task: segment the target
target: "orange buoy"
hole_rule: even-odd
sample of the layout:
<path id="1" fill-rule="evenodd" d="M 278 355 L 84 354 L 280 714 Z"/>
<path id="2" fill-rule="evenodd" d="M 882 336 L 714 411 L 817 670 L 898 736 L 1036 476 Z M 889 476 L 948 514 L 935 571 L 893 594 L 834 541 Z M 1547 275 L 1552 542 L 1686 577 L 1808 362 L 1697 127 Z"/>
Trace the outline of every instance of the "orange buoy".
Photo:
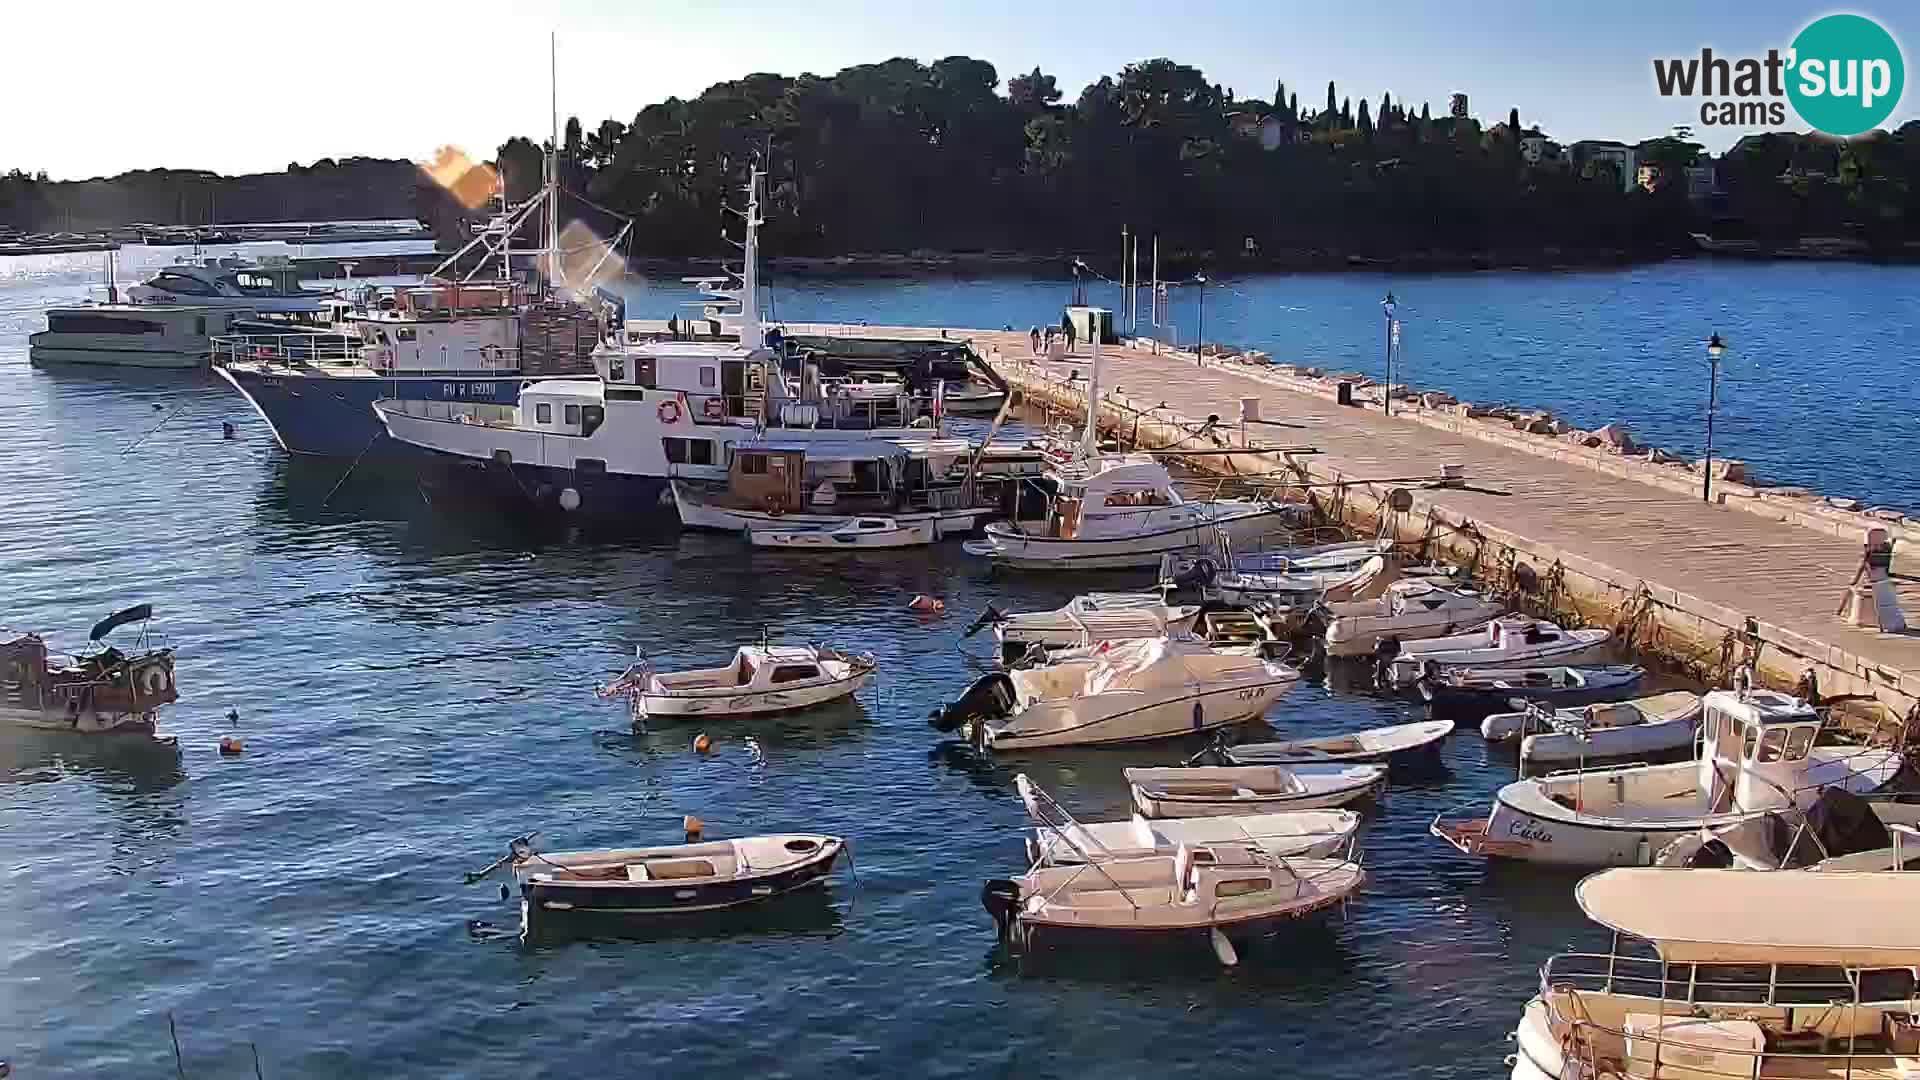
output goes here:
<path id="1" fill-rule="evenodd" d="M 699 733 L 693 738 L 692 747 L 695 752 L 702 754 L 706 754 L 710 752 L 712 746 L 710 738 L 706 733 Z"/>
<path id="2" fill-rule="evenodd" d="M 231 756 L 240 754 L 244 748 L 243 742 L 238 736 L 222 736 L 219 742 L 219 751 L 222 755 Z"/>
<path id="3" fill-rule="evenodd" d="M 685 815 L 682 820 L 687 843 L 698 843 L 702 837 L 704 830 L 704 821 L 695 815 Z"/>
<path id="4" fill-rule="evenodd" d="M 910 610 L 920 613 L 933 614 L 943 613 L 945 609 L 944 601 L 938 598 L 928 596 L 920 593 L 914 597 L 908 605 Z"/>

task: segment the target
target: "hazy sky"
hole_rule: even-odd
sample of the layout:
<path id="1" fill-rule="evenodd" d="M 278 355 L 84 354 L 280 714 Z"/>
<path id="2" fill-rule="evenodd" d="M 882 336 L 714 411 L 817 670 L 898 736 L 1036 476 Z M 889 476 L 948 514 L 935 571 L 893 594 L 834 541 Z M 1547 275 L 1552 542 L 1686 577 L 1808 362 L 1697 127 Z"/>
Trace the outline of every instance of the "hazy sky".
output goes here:
<path id="1" fill-rule="evenodd" d="M 1699 126 L 1696 102 L 1662 99 L 1653 90 L 1653 57 L 1697 55 L 1703 44 L 1734 57 L 1785 46 L 1807 20 L 1837 9 L 1875 16 L 1900 39 L 1911 69 L 1920 32 L 1920 6 L 1907 1 L 1840 8 L 1804 3 L 1617 0 L 1603 4 L 1455 0 L 1292 3 L 1282 0 L 964 2 L 796 0 L 781 3 L 663 0 L 557 0 L 547 4 L 485 0 L 328 4 L 194 0 L 6 0 L 0 18 L 9 41 L 5 102 L 0 104 L 0 169 L 20 167 L 70 179 L 163 165 L 243 173 L 356 154 L 421 159 L 448 142 L 487 157 L 510 134 L 543 135 L 548 126 L 546 35 L 558 31 L 560 115 L 628 120 L 646 104 L 756 71 L 832 73 L 842 67 L 904 54 L 926 61 L 961 53 L 991 61 L 1004 78 L 1037 66 L 1055 75 L 1070 101 L 1085 84 L 1134 60 L 1163 55 L 1195 65 L 1242 96 L 1269 97 L 1281 77 L 1304 103 L 1320 104 L 1330 78 L 1344 96 L 1430 102 L 1441 113 L 1451 91 L 1467 92 L 1476 116 L 1502 119 L 1511 106 L 1557 139 L 1652 137 L 1685 122 L 1716 152 L 1745 131 Z M 1918 116 L 1911 91 L 1892 117 L 1895 124 Z"/>

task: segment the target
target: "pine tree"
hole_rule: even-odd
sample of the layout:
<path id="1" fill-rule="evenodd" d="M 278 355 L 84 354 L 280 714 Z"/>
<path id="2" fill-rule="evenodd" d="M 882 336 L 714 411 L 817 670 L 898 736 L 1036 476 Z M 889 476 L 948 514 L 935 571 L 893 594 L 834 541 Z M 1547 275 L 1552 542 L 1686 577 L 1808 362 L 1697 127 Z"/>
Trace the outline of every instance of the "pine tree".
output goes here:
<path id="1" fill-rule="evenodd" d="M 1350 98 L 1345 98 L 1342 102 L 1339 113 L 1341 130 L 1351 130 L 1354 126 Z"/>
<path id="2" fill-rule="evenodd" d="M 1431 120 L 1429 103 L 1423 103 L 1419 116 L 1420 120 L 1423 124 L 1430 124 Z"/>
<path id="3" fill-rule="evenodd" d="M 1389 126 L 1393 117 L 1391 96 L 1390 92 L 1383 92 L 1382 98 L 1378 114 L 1379 123 L 1382 128 Z"/>
<path id="4" fill-rule="evenodd" d="M 1508 125 L 1510 130 L 1510 137 L 1517 143 L 1521 133 L 1519 116 L 1517 107 L 1510 110 L 1508 121 Z"/>

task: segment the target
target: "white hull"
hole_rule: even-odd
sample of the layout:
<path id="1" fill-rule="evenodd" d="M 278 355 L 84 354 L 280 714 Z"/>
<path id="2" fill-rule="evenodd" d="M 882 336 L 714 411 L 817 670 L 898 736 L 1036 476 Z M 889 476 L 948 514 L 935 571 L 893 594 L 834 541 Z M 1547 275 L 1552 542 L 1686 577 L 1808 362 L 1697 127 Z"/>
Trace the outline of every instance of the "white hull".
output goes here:
<path id="1" fill-rule="evenodd" d="M 1020 533 L 1004 525 L 989 526 L 986 539 L 968 544 L 967 552 L 988 558 L 997 565 L 1020 569 L 1106 569 L 1157 568 L 1165 555 L 1211 550 L 1217 546 L 1218 530 L 1224 530 L 1234 544 L 1254 542 L 1284 527 L 1288 510 L 1277 508 L 1250 510 L 1213 516 L 1196 514 L 1195 524 L 1138 535 L 1083 539 L 1064 539 Z"/>
<path id="2" fill-rule="evenodd" d="M 1407 686 L 1419 681 L 1429 663 L 1441 667 L 1511 667 L 1572 665 L 1606 661 L 1612 634 L 1605 630 L 1556 630 L 1550 640 L 1529 642 L 1516 635 L 1505 635 L 1497 644 L 1472 647 L 1441 647 L 1456 639 L 1447 637 L 1411 642 L 1385 667 L 1385 678 L 1393 686 Z"/>
<path id="3" fill-rule="evenodd" d="M 1123 640 L 1165 636 L 1178 636 L 1192 631 L 1200 610 L 1196 605 L 1165 605 L 1158 596 L 1147 598 L 1152 602 L 1136 607 L 1115 607 L 1105 610 L 1080 611 L 1067 609 L 1014 614 L 994 625 L 995 637 L 1004 646 L 1019 648 L 1036 644 L 1049 648 L 1065 648 L 1085 645 L 1095 641 Z"/>
<path id="4" fill-rule="evenodd" d="M 133 736 L 171 741 L 171 737 L 158 736 L 155 732 L 157 714 L 153 712 L 142 714 L 118 714 L 103 717 L 88 711 L 75 718 L 59 711 L 51 711 L 0 703 L 0 725 L 39 730 L 119 737 Z"/>
<path id="5" fill-rule="evenodd" d="M 1256 789 L 1243 786 L 1234 776 L 1269 771 L 1276 767 L 1232 767 L 1225 769 L 1147 770 L 1125 769 L 1136 811 L 1149 818 L 1189 818 L 1342 807 L 1384 791 L 1388 770 L 1382 765 L 1304 766 L 1281 767 L 1299 779 L 1297 785 L 1271 785 Z M 1176 772 L 1191 776 L 1191 780 L 1167 775 Z"/>
<path id="6" fill-rule="evenodd" d="M 647 692 L 640 695 L 642 709 L 647 717 L 654 719 L 701 718 L 734 718 L 779 713 L 812 707 L 853 696 L 867 685 L 873 675 L 869 669 L 829 684 L 779 689 L 753 690 L 734 693 L 723 691 L 697 691 L 669 694 Z"/>
<path id="7" fill-rule="evenodd" d="M 1342 810 L 1319 810 L 1233 816 L 1155 820 L 1136 816 L 1127 821 L 1075 823 L 1066 829 L 1072 844 L 1061 840 L 1055 830 L 1035 828 L 1028 842 L 1030 858 L 1041 865 L 1063 865 L 1083 862 L 1082 850 L 1098 858 L 1175 854 L 1180 846 L 1219 843 L 1247 844 L 1272 856 L 1320 858 L 1345 854 L 1350 848 L 1360 820 L 1358 814 Z"/>
<path id="8" fill-rule="evenodd" d="M 1182 690 L 1157 700 L 1141 701 L 1158 695 L 1136 692 L 1091 695 L 1054 701 L 1039 701 L 997 725 L 989 725 L 981 736 L 985 745 L 1000 752 L 1073 746 L 1104 745 L 1156 741 L 1239 724 L 1262 717 L 1274 703 L 1298 682 L 1298 675 L 1289 669 L 1284 677 L 1239 682 L 1216 689 Z"/>
<path id="9" fill-rule="evenodd" d="M 682 525 L 687 528 L 729 532 L 793 531 L 800 529 L 828 528 L 845 523 L 849 515 L 834 514 L 791 513 L 773 514 L 763 511 L 728 508 L 687 494 L 682 485 L 674 483 L 675 500 Z M 901 526 L 914 527 L 931 525 L 937 539 L 970 533 L 980 518 L 986 516 L 990 510 L 964 509 L 917 512 L 892 512 L 885 514 Z"/>
<path id="10" fill-rule="evenodd" d="M 1489 817 L 1475 821 L 1435 821 L 1430 831 L 1467 854 L 1577 867 L 1650 865 L 1662 849 L 1678 838 L 1737 823 L 1767 808 L 1710 814 L 1687 808 L 1699 805 L 1695 782 L 1700 766 L 1696 761 L 1592 771 L 1580 774 L 1580 784 L 1565 776 L 1519 781 L 1500 789 Z M 1897 753 L 1850 748 L 1814 748 L 1817 762 L 1807 773 L 1809 786 L 1795 793 L 1802 805 L 1811 804 L 1823 786 L 1836 786 L 1860 795 L 1883 787 L 1899 770 L 1901 759 Z M 1542 783 L 1584 795 L 1575 801 L 1594 810 L 1577 810 L 1542 797 Z M 1639 802 L 1621 805 L 1607 801 L 1619 785 L 1631 785 Z"/>
<path id="11" fill-rule="evenodd" d="M 1698 730 L 1693 720 L 1678 720 L 1618 727 L 1593 729 L 1583 734 L 1542 733 L 1525 736 L 1520 743 L 1520 761 L 1523 773 L 1536 766 L 1575 765 L 1592 760 L 1669 753 L 1692 748 Z"/>
<path id="12" fill-rule="evenodd" d="M 1405 641 L 1442 637 L 1496 618 L 1504 612 L 1504 606 L 1492 600 L 1485 600 L 1475 603 L 1465 603 L 1428 610 L 1417 607 L 1394 614 L 1343 615 L 1337 609 L 1325 632 L 1326 655 L 1340 657 L 1364 656 L 1371 654 L 1381 641 L 1389 637 Z M 1357 602 L 1354 606 L 1369 605 L 1384 606 L 1382 601 Z"/>
<path id="13" fill-rule="evenodd" d="M 749 540 L 754 547 L 824 551 L 877 550 L 924 546 L 934 543 L 937 537 L 937 525 L 931 520 L 908 525 L 904 524 L 892 529 L 853 532 L 830 526 L 807 529 L 773 529 L 749 531 Z"/>

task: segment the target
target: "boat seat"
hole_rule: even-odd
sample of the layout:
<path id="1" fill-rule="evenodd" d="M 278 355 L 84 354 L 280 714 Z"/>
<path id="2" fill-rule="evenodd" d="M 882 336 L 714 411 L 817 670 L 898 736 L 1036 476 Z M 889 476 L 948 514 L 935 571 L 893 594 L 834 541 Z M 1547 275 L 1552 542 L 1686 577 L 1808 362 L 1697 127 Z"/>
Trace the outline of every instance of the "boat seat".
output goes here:
<path id="1" fill-rule="evenodd" d="M 627 881 L 640 882 L 651 880 L 646 864 L 642 863 L 627 864 L 626 871 Z"/>
<path id="2" fill-rule="evenodd" d="M 576 865 L 554 868 L 553 877 L 558 880 L 611 881 L 626 879 L 628 871 L 626 864 Z"/>
<path id="3" fill-rule="evenodd" d="M 674 880 L 717 876 L 717 868 L 711 860 L 703 859 L 673 859 L 651 861 L 646 866 L 646 870 L 653 880 Z"/>
<path id="4" fill-rule="evenodd" d="M 1124 890 L 1113 888 L 1077 890 L 1060 898 L 1067 906 L 1085 908 L 1116 908 L 1147 907 L 1167 905 L 1176 901 L 1172 886 L 1131 886 Z"/>

